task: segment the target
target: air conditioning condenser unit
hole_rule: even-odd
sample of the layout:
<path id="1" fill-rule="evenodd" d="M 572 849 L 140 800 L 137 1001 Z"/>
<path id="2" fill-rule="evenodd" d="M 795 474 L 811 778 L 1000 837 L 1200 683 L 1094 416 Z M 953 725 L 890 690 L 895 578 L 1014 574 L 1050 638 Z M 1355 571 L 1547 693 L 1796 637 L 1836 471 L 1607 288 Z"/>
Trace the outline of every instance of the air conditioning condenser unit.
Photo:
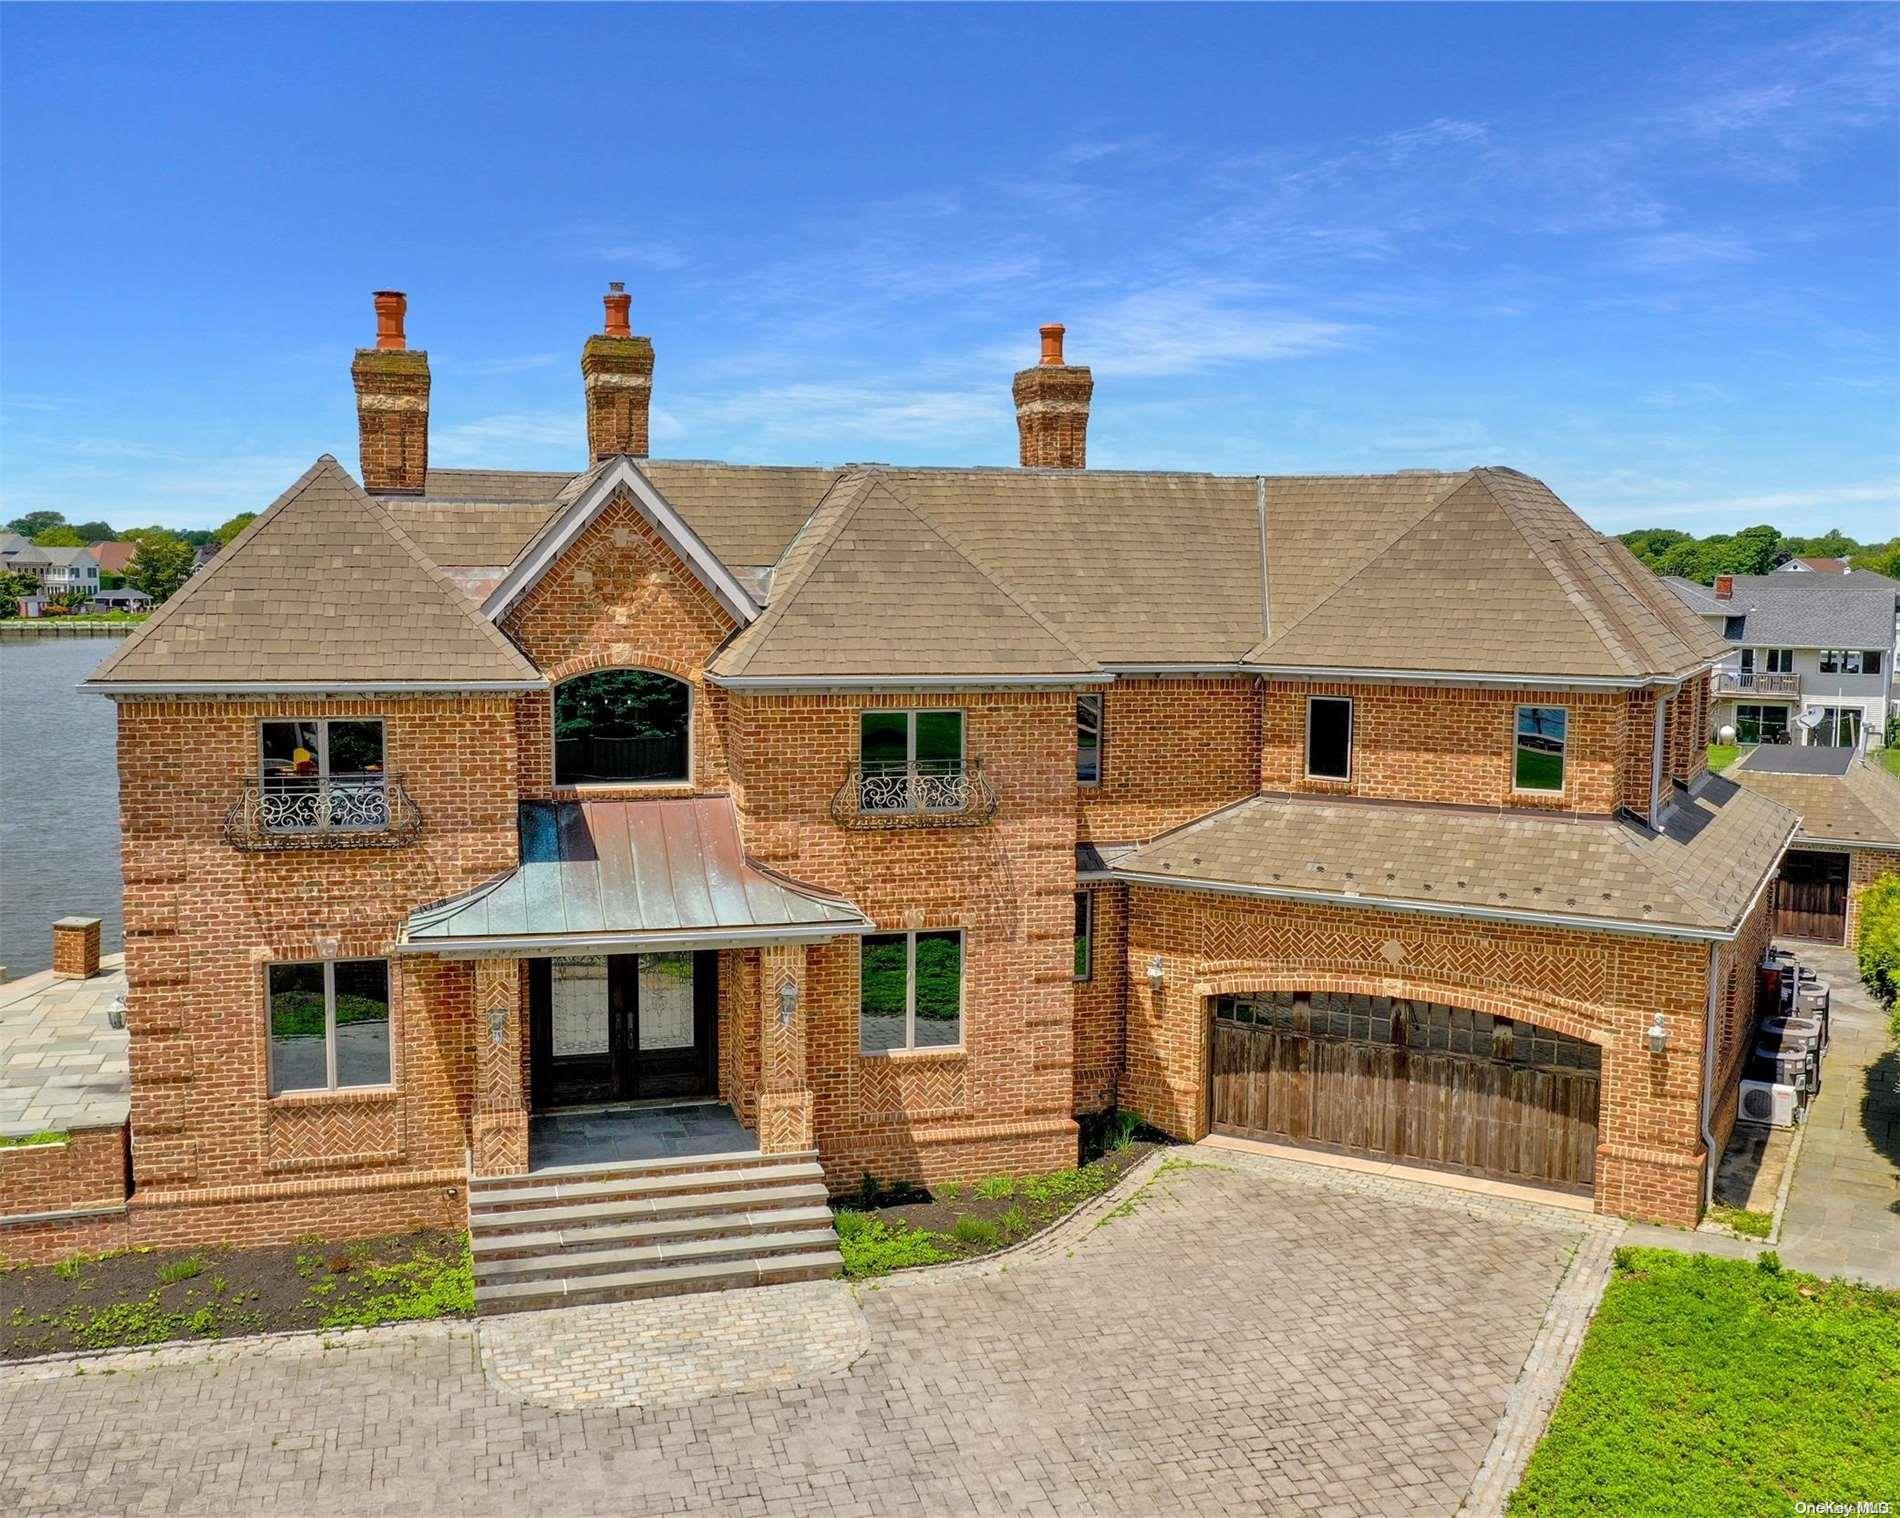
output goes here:
<path id="1" fill-rule="evenodd" d="M 1794 1126 L 1797 1109 L 1797 1092 L 1793 1086 L 1775 1082 L 1744 1080 L 1740 1084 L 1740 1096 L 1737 1116 L 1740 1120 L 1780 1127 Z"/>

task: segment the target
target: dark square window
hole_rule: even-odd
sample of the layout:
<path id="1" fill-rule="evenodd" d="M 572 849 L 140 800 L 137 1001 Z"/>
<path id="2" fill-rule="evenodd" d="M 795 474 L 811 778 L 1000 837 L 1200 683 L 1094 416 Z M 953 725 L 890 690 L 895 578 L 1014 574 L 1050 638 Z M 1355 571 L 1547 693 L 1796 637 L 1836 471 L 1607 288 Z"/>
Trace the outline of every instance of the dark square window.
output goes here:
<path id="1" fill-rule="evenodd" d="M 1346 698 L 1314 697 L 1307 702 L 1306 773 L 1308 777 L 1345 780 L 1350 778 L 1353 718 L 1351 700 Z"/>

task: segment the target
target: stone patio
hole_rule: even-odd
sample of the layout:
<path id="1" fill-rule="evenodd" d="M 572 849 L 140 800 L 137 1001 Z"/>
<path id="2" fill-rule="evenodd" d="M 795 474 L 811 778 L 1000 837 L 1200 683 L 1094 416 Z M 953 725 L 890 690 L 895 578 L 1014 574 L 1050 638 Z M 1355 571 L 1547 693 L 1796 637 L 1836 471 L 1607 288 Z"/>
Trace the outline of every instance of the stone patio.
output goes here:
<path id="1" fill-rule="evenodd" d="M 530 1171 L 567 1165 L 638 1161 L 757 1151 L 758 1137 L 742 1125 L 725 1103 L 701 1101 L 654 1106 L 598 1107 L 536 1113 L 530 1123 Z"/>
<path id="2" fill-rule="evenodd" d="M 126 1032 L 110 1028 L 107 1010 L 124 996 L 126 988 L 122 954 L 103 957 L 101 973 L 85 980 L 57 979 L 47 970 L 0 986 L 0 1137 L 50 1130 L 59 1131 L 123 1124 L 129 1116 L 130 1092 Z"/>

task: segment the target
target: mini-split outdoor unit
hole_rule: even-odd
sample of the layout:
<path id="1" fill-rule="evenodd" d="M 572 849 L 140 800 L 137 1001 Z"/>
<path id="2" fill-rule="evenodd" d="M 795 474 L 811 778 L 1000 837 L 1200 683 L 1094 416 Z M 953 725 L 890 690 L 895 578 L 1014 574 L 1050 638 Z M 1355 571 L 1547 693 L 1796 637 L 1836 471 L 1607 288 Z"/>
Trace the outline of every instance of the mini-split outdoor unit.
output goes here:
<path id="1" fill-rule="evenodd" d="M 1781 1127 L 1793 1127 L 1797 1108 L 1797 1093 L 1793 1086 L 1777 1083 L 1744 1079 L 1740 1084 L 1738 1116 L 1741 1120 Z"/>

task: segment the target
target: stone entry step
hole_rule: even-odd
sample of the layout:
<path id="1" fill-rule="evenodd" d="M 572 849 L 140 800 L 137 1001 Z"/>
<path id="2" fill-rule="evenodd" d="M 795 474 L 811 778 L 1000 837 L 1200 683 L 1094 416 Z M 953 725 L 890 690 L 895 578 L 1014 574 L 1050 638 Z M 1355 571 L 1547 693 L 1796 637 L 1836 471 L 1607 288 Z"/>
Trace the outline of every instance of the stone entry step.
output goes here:
<path id="1" fill-rule="evenodd" d="M 514 1176 L 477 1178 L 470 1187 L 470 1240 L 475 1267 L 477 1311 L 483 1315 L 565 1305 L 635 1299 L 836 1276 L 843 1267 L 816 1153 L 765 1156 L 756 1153 L 561 1167 Z"/>

